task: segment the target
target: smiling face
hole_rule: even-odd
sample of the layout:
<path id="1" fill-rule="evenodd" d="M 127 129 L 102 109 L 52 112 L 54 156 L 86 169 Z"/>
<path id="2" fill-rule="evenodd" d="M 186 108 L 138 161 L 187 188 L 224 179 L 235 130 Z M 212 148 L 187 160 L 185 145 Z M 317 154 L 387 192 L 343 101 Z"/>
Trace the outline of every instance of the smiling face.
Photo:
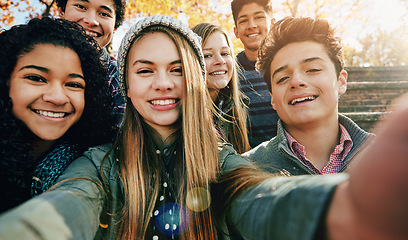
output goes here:
<path id="1" fill-rule="evenodd" d="M 145 122 L 155 129 L 164 139 L 178 128 L 176 123 L 180 116 L 182 100 L 184 93 L 184 83 L 181 60 L 175 44 L 167 34 L 160 32 L 148 33 L 134 43 L 129 52 L 127 60 L 127 73 L 128 91 L 127 95 L 131 100 L 135 108 L 143 118 Z"/>
<path id="2" fill-rule="evenodd" d="M 236 27 L 234 27 L 234 32 L 236 37 L 240 39 L 243 44 L 246 51 L 258 51 L 261 45 L 263 40 L 266 38 L 271 22 L 269 15 L 267 14 L 262 6 L 256 3 L 251 3 L 243 6 L 237 17 L 236 23 Z"/>
<path id="3" fill-rule="evenodd" d="M 322 44 L 310 41 L 302 42 L 290 43 L 278 51 L 270 66 L 272 93 L 271 104 L 287 127 L 295 127 L 307 124 L 322 124 L 338 120 L 338 97 L 346 91 L 347 72 L 342 70 L 338 78 L 334 66 Z"/>
<path id="4" fill-rule="evenodd" d="M 101 48 L 105 47 L 111 40 L 113 36 L 115 23 L 115 8 L 113 0 L 68 0 L 66 5 L 65 12 L 60 11 L 63 18 L 67 20 L 76 22 L 84 28 L 88 35 L 92 36 L 98 43 Z"/>
<path id="5" fill-rule="evenodd" d="M 20 57 L 11 75 L 9 83 L 10 88 L 9 93 L 13 103 L 13 114 L 19 119 L 24 122 L 29 129 L 39 138 L 45 140 L 56 140 L 65 134 L 69 128 L 79 120 L 83 112 L 85 104 L 84 95 L 85 87 L 85 83 L 79 57 L 73 50 L 66 48 L 49 44 L 36 45 L 31 52 L 27 53 Z"/>
<path id="6" fill-rule="evenodd" d="M 209 36 L 203 46 L 203 53 L 204 55 L 207 73 L 207 87 L 214 101 L 219 91 L 219 90 L 225 88 L 231 80 L 233 72 L 233 59 L 231 55 L 231 50 L 223 33 L 216 31 Z"/>

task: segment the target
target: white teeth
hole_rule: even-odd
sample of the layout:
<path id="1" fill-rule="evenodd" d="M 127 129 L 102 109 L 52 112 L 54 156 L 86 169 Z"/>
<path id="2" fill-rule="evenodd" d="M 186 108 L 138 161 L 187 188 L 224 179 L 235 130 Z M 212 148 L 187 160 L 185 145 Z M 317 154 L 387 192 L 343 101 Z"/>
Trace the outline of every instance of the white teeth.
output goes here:
<path id="1" fill-rule="evenodd" d="M 260 35 L 258 34 L 252 34 L 248 35 L 248 37 L 254 37 Z"/>
<path id="2" fill-rule="evenodd" d="M 65 113 L 59 113 L 44 111 L 40 110 L 36 110 L 36 113 L 49 117 L 57 118 L 61 118 L 65 116 Z"/>
<path id="3" fill-rule="evenodd" d="M 209 75 L 219 75 L 226 74 L 226 71 L 216 71 L 218 72 L 214 72 Z"/>
<path id="4" fill-rule="evenodd" d="M 153 100 L 150 102 L 154 105 L 167 105 L 176 103 L 176 100 L 174 99 L 169 99 L 165 100 Z"/>
<path id="5" fill-rule="evenodd" d="M 291 105 L 293 105 L 299 102 L 302 102 L 308 100 L 313 100 L 317 97 L 313 96 L 310 96 L 306 97 L 295 99 L 290 102 Z"/>
<path id="6" fill-rule="evenodd" d="M 90 32 L 86 31 L 86 34 L 92 37 L 97 37 L 97 33 L 93 32 Z"/>

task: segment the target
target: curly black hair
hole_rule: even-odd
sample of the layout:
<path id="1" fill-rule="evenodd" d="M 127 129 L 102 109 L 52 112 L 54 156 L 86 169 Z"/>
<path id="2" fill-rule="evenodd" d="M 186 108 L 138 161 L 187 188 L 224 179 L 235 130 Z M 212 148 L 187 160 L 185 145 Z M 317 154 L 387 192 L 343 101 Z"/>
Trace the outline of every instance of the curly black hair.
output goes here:
<path id="1" fill-rule="evenodd" d="M 115 22 L 115 29 L 116 29 L 123 23 L 124 19 L 125 9 L 127 1 L 128 0 L 113 0 L 113 1 L 115 8 L 115 17 L 116 15 Z M 64 13 L 65 11 L 66 5 L 68 0 L 56 0 L 57 7 L 61 9 Z"/>
<path id="2" fill-rule="evenodd" d="M 87 35 L 78 24 L 60 19 L 43 18 L 30 20 L 28 24 L 15 26 L 8 30 L 0 33 L 0 106 L 1 110 L 0 115 L 0 183 L 0 189 L 4 190 L 8 184 L 21 189 L 27 189 L 31 178 L 26 174 L 32 171 L 36 163 L 34 156 L 30 155 L 31 147 L 28 138 L 32 134 L 23 122 L 15 117 L 12 111 L 13 104 L 9 94 L 9 81 L 12 73 L 19 59 L 24 55 L 32 51 L 37 45 L 48 44 L 65 47 L 73 50 L 79 57 L 86 84 L 85 93 L 85 107 L 80 120 L 67 131 L 62 138 L 72 143 L 78 144 L 80 151 L 84 151 L 89 147 L 112 141 L 115 136 L 116 130 L 114 126 L 115 119 L 112 113 L 113 105 L 113 99 L 108 87 L 106 70 L 100 59 L 100 48 L 96 41 Z M 7 189 L 11 189 L 8 185 Z"/>

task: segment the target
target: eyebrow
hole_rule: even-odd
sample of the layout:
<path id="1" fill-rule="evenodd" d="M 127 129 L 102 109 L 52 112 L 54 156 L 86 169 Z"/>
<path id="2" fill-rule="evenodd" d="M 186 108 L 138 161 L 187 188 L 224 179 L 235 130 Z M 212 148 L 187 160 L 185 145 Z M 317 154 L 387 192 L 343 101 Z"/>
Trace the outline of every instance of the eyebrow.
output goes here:
<path id="1" fill-rule="evenodd" d="M 231 49 L 227 46 L 223 46 L 222 48 L 221 46 L 221 50 L 228 50 L 226 49 L 230 50 Z M 209 47 L 208 48 L 204 48 L 201 50 L 211 50 L 214 48 Z"/>
<path id="2" fill-rule="evenodd" d="M 150 65 L 154 65 L 155 64 L 151 61 L 147 60 L 137 60 L 131 65 L 133 66 L 137 64 L 138 63 L 146 64 Z M 181 60 L 176 60 L 172 62 L 171 61 L 170 65 L 179 64 L 181 64 Z"/>
<path id="3" fill-rule="evenodd" d="M 307 58 L 301 61 L 301 63 L 305 63 L 312 62 L 318 60 L 322 60 L 322 58 L 318 57 L 310 57 L 312 58 Z M 286 66 L 283 66 L 274 71 L 272 75 L 272 78 L 278 73 L 288 68 L 288 65 L 284 65 Z"/>
<path id="4" fill-rule="evenodd" d="M 102 8 L 109 12 L 109 13 L 113 13 L 113 11 L 110 7 L 103 5 L 99 7 Z M 89 0 L 77 0 L 80 1 L 89 3 Z"/>
<path id="5" fill-rule="evenodd" d="M 245 14 L 240 16 L 236 19 L 238 20 L 242 18 L 248 17 L 248 14 Z M 256 15 L 261 14 L 266 12 L 263 11 L 258 11 L 253 14 Z"/>
<path id="6" fill-rule="evenodd" d="M 29 65 L 25 66 L 21 68 L 20 69 L 19 71 L 26 69 L 35 69 L 45 73 L 49 73 L 49 70 L 46 68 L 35 65 Z"/>
<path id="7" fill-rule="evenodd" d="M 48 74 L 50 72 L 47 68 L 35 65 L 28 65 L 23 67 L 22 66 L 19 71 L 26 69 L 35 69 Z M 68 76 L 71 78 L 80 78 L 85 80 L 84 76 L 83 76 L 79 74 L 74 73 L 70 73 Z"/>

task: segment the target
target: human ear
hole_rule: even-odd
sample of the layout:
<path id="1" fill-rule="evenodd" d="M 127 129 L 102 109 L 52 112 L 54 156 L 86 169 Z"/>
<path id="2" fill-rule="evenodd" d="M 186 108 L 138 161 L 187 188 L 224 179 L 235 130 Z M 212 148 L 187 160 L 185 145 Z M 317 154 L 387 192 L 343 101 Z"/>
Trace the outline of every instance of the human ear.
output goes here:
<path id="1" fill-rule="evenodd" d="M 269 93 L 271 97 L 271 106 L 272 106 L 274 110 L 276 110 L 274 100 L 273 95 L 270 91 Z"/>
<path id="2" fill-rule="evenodd" d="M 238 38 L 240 38 L 238 36 L 238 32 L 236 27 L 235 26 L 233 30 L 234 30 L 235 37 Z"/>
<path id="3" fill-rule="evenodd" d="M 63 18 L 64 16 L 64 12 L 61 7 L 58 7 L 57 11 L 60 17 Z"/>
<path id="4" fill-rule="evenodd" d="M 338 80 L 339 84 L 339 88 L 338 91 L 339 95 L 341 95 L 345 93 L 347 89 L 347 82 L 348 74 L 346 70 L 342 70 L 339 75 L 339 79 Z"/>

